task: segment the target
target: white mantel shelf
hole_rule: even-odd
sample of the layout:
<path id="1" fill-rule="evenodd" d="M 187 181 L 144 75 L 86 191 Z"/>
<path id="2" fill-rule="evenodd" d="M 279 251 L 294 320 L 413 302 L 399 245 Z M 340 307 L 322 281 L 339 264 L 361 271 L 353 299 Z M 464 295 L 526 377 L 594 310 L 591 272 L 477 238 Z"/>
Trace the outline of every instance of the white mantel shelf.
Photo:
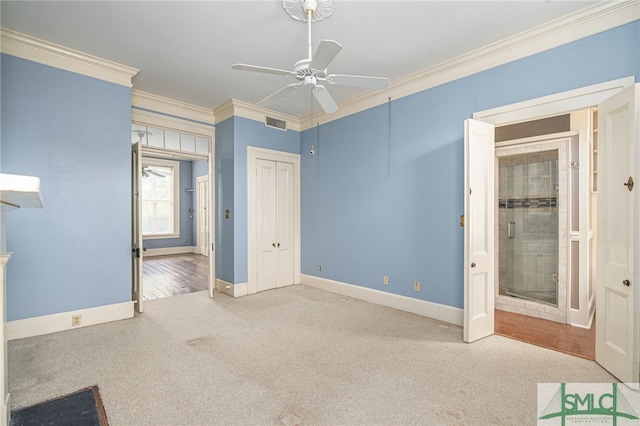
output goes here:
<path id="1" fill-rule="evenodd" d="M 22 208 L 42 208 L 42 201 L 40 191 L 40 181 L 39 177 L 21 175 L 5 174 L 0 173 L 0 210 L 5 211 Z"/>

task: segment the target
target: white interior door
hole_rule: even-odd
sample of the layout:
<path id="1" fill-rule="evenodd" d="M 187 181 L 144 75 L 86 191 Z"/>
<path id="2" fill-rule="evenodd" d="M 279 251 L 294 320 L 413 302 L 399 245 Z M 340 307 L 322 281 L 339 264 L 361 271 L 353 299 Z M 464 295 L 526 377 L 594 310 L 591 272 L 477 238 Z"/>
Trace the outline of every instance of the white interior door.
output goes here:
<path id="1" fill-rule="evenodd" d="M 472 342 L 494 333 L 494 319 L 495 285 L 494 278 L 495 262 L 494 243 L 495 209 L 494 188 L 495 159 L 494 125 L 471 119 L 466 119 L 465 124 L 465 171 L 464 252 L 464 342 Z"/>
<path id="2" fill-rule="evenodd" d="M 257 291 L 262 291 L 275 288 L 277 279 L 277 225 L 277 207 L 276 184 L 277 177 L 276 168 L 277 163 L 273 161 L 261 159 L 257 159 L 256 163 L 257 167 L 256 194 L 257 229 Z"/>
<path id="3" fill-rule="evenodd" d="M 293 234 L 294 212 L 294 196 L 293 173 L 294 168 L 292 163 L 277 162 L 276 167 L 277 171 L 276 192 L 276 241 L 277 263 L 276 288 L 293 284 L 294 280 L 294 238 Z"/>
<path id="4" fill-rule="evenodd" d="M 623 382 L 634 383 L 639 382 L 639 330 L 638 288 L 640 284 L 639 257 L 640 251 L 638 230 L 635 226 L 640 214 L 637 188 L 631 186 L 631 179 L 638 181 L 640 130 L 638 115 L 639 111 L 640 85 L 636 84 L 598 105 L 598 209 L 596 328 L 596 361 Z"/>
<path id="5" fill-rule="evenodd" d="M 142 158 L 141 143 L 137 142 L 132 145 L 132 299 L 135 303 L 135 308 L 137 312 L 143 312 L 143 253 L 144 251 L 142 233 L 141 189 L 142 167 Z"/>
<path id="6" fill-rule="evenodd" d="M 208 211 L 209 207 L 208 200 L 208 176 L 202 176 L 197 178 L 197 197 L 196 202 L 197 206 L 196 219 L 198 251 L 200 255 L 209 256 L 209 230 Z"/>
<path id="7" fill-rule="evenodd" d="M 263 159 L 256 159 L 256 203 L 257 221 L 256 226 L 257 246 L 257 291 L 261 291 L 294 284 L 294 193 L 293 164 Z"/>
<path id="8" fill-rule="evenodd" d="M 215 253 L 215 217 L 214 219 L 215 204 L 214 187 L 215 167 L 213 162 L 212 147 L 210 146 L 208 157 L 208 164 L 207 187 L 206 194 L 207 216 L 208 228 L 206 252 L 210 254 L 208 255 L 209 265 L 209 296 L 214 298 L 214 291 L 216 284 Z"/>

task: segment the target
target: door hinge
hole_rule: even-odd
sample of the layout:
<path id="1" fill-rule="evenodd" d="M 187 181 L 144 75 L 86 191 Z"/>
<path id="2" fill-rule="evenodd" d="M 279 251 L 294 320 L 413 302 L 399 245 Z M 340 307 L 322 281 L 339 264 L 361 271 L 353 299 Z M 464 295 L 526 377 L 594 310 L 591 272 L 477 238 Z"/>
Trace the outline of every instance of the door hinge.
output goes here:
<path id="1" fill-rule="evenodd" d="M 211 251 L 214 251 L 215 250 L 215 246 L 214 243 L 211 243 Z"/>

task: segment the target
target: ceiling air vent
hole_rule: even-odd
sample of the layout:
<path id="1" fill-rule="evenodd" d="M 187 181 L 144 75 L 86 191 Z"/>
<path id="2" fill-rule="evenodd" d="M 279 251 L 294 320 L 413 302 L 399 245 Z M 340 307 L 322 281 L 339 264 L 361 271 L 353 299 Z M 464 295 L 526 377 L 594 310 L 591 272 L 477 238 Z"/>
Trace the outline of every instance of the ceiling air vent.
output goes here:
<path id="1" fill-rule="evenodd" d="M 265 126 L 270 127 L 281 130 L 286 131 L 287 129 L 286 125 L 286 121 L 267 116 Z"/>

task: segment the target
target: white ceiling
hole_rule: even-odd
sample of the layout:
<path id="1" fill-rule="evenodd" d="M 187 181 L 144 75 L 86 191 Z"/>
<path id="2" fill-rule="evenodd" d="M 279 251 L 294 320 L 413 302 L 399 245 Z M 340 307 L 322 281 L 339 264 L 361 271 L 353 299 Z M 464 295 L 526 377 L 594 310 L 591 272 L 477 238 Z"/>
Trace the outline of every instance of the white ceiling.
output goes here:
<path id="1" fill-rule="evenodd" d="M 4 1 L 0 2 L 2 27 L 139 69 L 139 73 L 134 79 L 134 89 L 213 109 L 233 98 L 254 104 L 283 86 L 296 81 L 286 77 L 232 70 L 231 65 L 238 62 L 290 70 L 295 62 L 307 56 L 307 25 L 293 19 L 284 11 L 281 0 L 243 1 Z M 333 73 L 388 77 L 392 82 L 461 55 L 597 3 L 592 1 L 371 1 L 336 0 L 335 13 L 312 26 L 314 50 L 321 39 L 331 39 L 343 44 L 343 48 L 328 70 Z M 311 96 L 309 91 L 300 89 L 293 96 L 270 107 L 274 110 L 301 117 L 311 113 Z M 338 104 L 361 94 L 367 90 L 340 86 L 327 86 Z"/>

